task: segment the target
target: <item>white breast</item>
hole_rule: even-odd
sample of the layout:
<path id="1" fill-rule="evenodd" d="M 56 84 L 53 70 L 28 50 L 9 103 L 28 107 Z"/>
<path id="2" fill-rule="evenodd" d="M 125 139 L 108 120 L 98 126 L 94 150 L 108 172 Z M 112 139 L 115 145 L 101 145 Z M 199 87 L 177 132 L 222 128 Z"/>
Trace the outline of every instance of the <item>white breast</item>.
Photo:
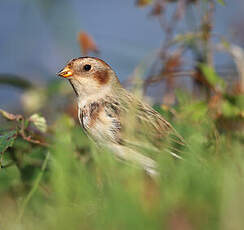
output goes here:
<path id="1" fill-rule="evenodd" d="M 104 109 L 99 110 L 99 114 L 94 121 L 93 117 L 91 115 L 89 106 L 84 106 L 82 110 L 79 110 L 79 120 L 82 126 L 88 133 L 96 142 L 113 142 L 117 139 L 116 134 L 112 131 L 113 129 L 113 118 L 109 117 L 106 113 Z"/>

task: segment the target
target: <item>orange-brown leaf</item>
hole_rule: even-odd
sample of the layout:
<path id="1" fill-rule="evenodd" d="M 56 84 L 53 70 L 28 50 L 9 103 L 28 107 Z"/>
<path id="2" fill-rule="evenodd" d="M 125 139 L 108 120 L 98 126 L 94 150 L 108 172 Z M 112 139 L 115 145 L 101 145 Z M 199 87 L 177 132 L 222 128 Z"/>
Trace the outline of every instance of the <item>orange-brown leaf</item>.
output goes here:
<path id="1" fill-rule="evenodd" d="M 80 33 L 79 31 L 78 37 L 78 39 L 77 37 L 81 50 L 82 54 L 85 56 L 90 52 L 95 52 L 95 53 L 99 52 L 99 51 L 95 42 L 91 35 L 88 34 L 88 33 L 81 31 Z"/>
<path id="2" fill-rule="evenodd" d="M 155 3 L 152 9 L 151 15 L 156 16 L 157 16 L 163 13 L 164 9 L 163 5 L 158 2 L 156 3 Z"/>
<path id="3" fill-rule="evenodd" d="M 138 5 L 136 6 L 143 7 L 144 7 L 152 3 L 154 1 L 150 0 L 137 0 L 136 4 Z"/>
<path id="4" fill-rule="evenodd" d="M 177 70 L 177 68 L 179 68 L 180 67 L 182 63 L 181 58 L 181 53 L 177 53 L 179 52 L 173 54 L 166 60 L 164 68 L 164 74 L 169 74 L 169 75 L 173 72 Z"/>

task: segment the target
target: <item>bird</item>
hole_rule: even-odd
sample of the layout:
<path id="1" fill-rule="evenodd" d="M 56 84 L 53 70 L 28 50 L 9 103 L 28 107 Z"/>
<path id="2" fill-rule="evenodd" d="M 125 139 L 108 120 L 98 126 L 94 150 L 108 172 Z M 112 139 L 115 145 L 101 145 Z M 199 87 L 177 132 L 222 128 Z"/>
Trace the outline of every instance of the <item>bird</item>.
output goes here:
<path id="1" fill-rule="evenodd" d="M 62 70 L 57 73 L 58 76 L 68 79 L 76 95 L 78 107 L 78 119 L 85 133 L 100 146 L 106 147 L 113 152 L 115 156 L 124 161 L 133 163 L 143 168 L 150 175 L 158 175 L 158 165 L 155 159 L 155 154 L 162 152 L 162 149 L 177 158 L 181 158 L 180 154 L 180 150 L 184 144 L 184 140 L 166 119 L 149 105 L 138 98 L 122 86 L 114 70 L 106 62 L 99 58 L 95 57 L 79 57 L 69 61 Z"/>

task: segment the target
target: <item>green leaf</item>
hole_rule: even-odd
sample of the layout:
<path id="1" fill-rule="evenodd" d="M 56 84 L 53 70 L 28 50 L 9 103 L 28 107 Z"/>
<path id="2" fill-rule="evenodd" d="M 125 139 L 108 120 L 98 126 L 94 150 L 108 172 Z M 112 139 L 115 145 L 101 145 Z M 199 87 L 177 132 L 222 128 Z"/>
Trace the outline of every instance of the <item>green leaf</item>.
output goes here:
<path id="1" fill-rule="evenodd" d="M 241 112 L 240 108 L 239 108 L 231 103 L 227 100 L 226 100 L 222 103 L 221 107 L 223 115 L 227 117 L 234 117 L 240 114 Z"/>
<path id="2" fill-rule="evenodd" d="M 29 118 L 29 122 L 30 120 L 38 130 L 42 132 L 46 132 L 47 130 L 47 124 L 45 118 L 41 116 L 38 114 L 34 114 Z"/>
<path id="3" fill-rule="evenodd" d="M 217 2 L 223 6 L 225 6 L 225 4 L 224 0 L 217 0 Z"/>
<path id="4" fill-rule="evenodd" d="M 242 94 L 240 95 L 235 95 L 236 103 L 239 108 L 241 109 L 239 110 L 244 110 L 244 95 Z"/>
<path id="5" fill-rule="evenodd" d="M 199 66 L 203 73 L 205 77 L 209 84 L 213 86 L 215 89 L 216 87 L 221 89 L 222 91 L 225 87 L 225 83 L 223 79 L 216 73 L 214 69 L 206 64 L 200 64 Z"/>
<path id="6" fill-rule="evenodd" d="M 17 131 L 15 130 L 11 131 L 9 131 L 5 133 L 2 135 L 0 135 L 0 153 L 4 153 L 7 149 L 7 148 L 11 147 L 14 143 L 15 140 L 17 136 Z"/>
<path id="7" fill-rule="evenodd" d="M 207 104 L 204 102 L 198 101 L 200 102 L 195 102 L 190 104 L 184 108 L 185 112 L 189 115 L 187 116 L 190 117 L 195 121 L 198 121 L 204 119 L 206 117 L 208 109 Z"/>

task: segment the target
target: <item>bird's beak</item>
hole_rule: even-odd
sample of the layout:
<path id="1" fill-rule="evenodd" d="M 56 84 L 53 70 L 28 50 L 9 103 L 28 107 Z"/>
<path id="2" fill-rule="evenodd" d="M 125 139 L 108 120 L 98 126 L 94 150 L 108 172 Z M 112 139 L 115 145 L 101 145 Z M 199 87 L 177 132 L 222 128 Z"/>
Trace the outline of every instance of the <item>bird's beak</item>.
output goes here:
<path id="1" fill-rule="evenodd" d="M 68 67 L 67 66 L 56 74 L 58 75 L 58 76 L 66 78 L 69 77 L 71 77 L 73 74 L 72 70 Z"/>

